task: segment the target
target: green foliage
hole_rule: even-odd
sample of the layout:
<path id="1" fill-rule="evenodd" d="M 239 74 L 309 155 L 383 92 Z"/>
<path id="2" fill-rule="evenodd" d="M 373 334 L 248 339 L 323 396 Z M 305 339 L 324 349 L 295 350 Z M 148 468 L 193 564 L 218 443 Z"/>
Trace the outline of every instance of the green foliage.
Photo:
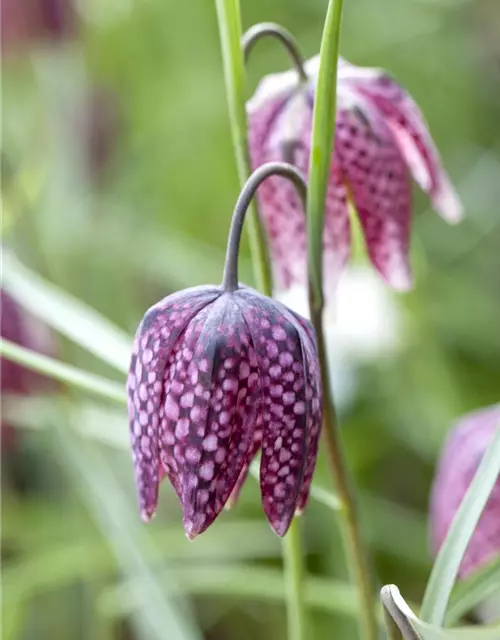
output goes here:
<path id="1" fill-rule="evenodd" d="M 63 379 L 78 385 L 82 370 L 122 385 L 127 366 L 132 335 L 146 308 L 176 288 L 220 280 L 229 218 L 238 188 L 227 113 L 214 2 L 91 1 L 79 4 L 83 22 L 78 41 L 51 50 L 39 47 L 5 60 L 3 72 L 3 241 L 19 259 L 3 254 L 3 284 L 18 300 L 61 332 L 60 359 L 77 370 L 58 368 Z M 430 212 L 424 199 L 417 195 L 413 255 L 417 286 L 412 293 L 395 298 L 404 330 L 400 349 L 357 367 L 355 399 L 343 407 L 341 417 L 348 456 L 361 490 L 360 509 L 381 582 L 395 582 L 413 603 L 421 602 L 431 562 L 426 533 L 427 505 L 434 466 L 444 435 L 454 419 L 467 410 L 498 401 L 500 371 L 499 224 L 499 118 L 496 22 L 499 8 L 495 0 L 346 2 L 341 53 L 357 64 L 386 67 L 409 88 L 421 106 L 466 206 L 467 220 L 450 230 Z M 2 546 L 2 629 L 5 639 L 47 638 L 95 639 L 156 638 L 194 637 L 285 638 L 284 592 L 279 545 L 262 518 L 256 482 L 248 481 L 236 510 L 222 515 L 212 529 L 192 544 L 183 538 L 177 504 L 165 483 L 157 521 L 146 528 L 137 519 L 124 409 L 101 401 L 92 402 L 69 386 L 54 398 L 4 399 L 1 419 L 15 428 L 16 448 L 3 453 Z M 305 590 L 314 638 L 353 638 L 356 601 L 346 573 L 334 517 L 338 505 L 321 458 L 312 498 L 304 517 L 308 570 Z M 80 97 L 93 85 L 110 89 L 119 113 L 118 130 L 107 165 L 96 181 L 84 165 L 85 141 L 75 123 Z M 318 52 L 326 4 L 317 0 L 242 0 L 244 28 L 261 19 L 278 21 L 293 32 L 306 56 Z M 499 564 L 494 563 L 452 591 L 446 622 L 456 626 L 485 597 L 498 596 Z M 262 75 L 289 65 L 278 47 L 262 43 L 251 56 L 249 92 Z M 252 281 L 246 245 L 240 267 L 242 280 Z"/>

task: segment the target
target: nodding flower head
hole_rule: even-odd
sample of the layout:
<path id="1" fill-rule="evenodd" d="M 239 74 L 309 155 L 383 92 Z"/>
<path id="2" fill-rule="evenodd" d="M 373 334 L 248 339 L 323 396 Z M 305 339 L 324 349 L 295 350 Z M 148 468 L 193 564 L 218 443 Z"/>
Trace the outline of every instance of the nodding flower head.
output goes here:
<path id="1" fill-rule="evenodd" d="M 423 115 L 409 94 L 383 70 L 360 68 L 340 59 L 338 67 L 336 133 L 325 211 L 324 254 L 325 294 L 332 292 L 350 253 L 351 235 L 347 201 L 352 200 L 360 221 L 371 261 L 386 282 L 395 289 L 406 290 L 411 287 L 412 279 L 408 258 L 412 209 L 410 174 L 429 196 L 435 209 L 449 222 L 457 222 L 461 216 L 461 205 L 443 168 Z M 307 175 L 309 160 L 313 107 L 319 60 L 318 55 L 303 64 L 291 36 L 280 28 L 265 25 L 251 29 L 243 41 L 247 53 L 261 35 L 274 35 L 286 43 L 298 69 L 264 77 L 248 104 L 250 154 L 254 168 L 267 161 L 287 161 Z M 266 229 L 272 258 L 274 279 L 278 290 L 285 290 L 295 284 L 303 285 L 307 282 L 305 217 L 302 204 L 286 181 L 276 176 L 265 183 L 259 193 L 260 213 Z"/>
<path id="2" fill-rule="evenodd" d="M 480 462 L 493 437 L 500 426 L 500 403 L 477 411 L 463 417 L 449 434 L 442 453 L 432 491 L 430 510 L 431 539 L 434 553 L 438 551 L 445 538 L 457 510 L 476 472 Z M 500 477 L 491 493 L 474 533 L 470 540 L 458 574 L 463 578 L 473 572 L 500 552 Z"/>
<path id="3" fill-rule="evenodd" d="M 252 460 L 261 449 L 260 485 L 264 510 L 273 529 L 280 536 L 285 534 L 295 512 L 303 508 L 307 500 L 316 458 L 322 414 L 320 376 L 314 335 L 310 323 L 281 304 L 249 288 L 239 286 L 237 279 L 237 257 L 243 217 L 250 198 L 262 180 L 277 171 L 299 182 L 300 176 L 291 166 L 272 164 L 261 168 L 248 182 L 236 206 L 229 241 L 223 285 L 195 287 L 170 295 L 147 311 L 136 333 L 128 381 L 129 411 L 133 455 L 142 517 L 148 521 L 156 511 L 159 484 L 164 476 L 168 477 L 182 505 L 185 531 L 190 539 L 201 533 L 213 522 L 229 499 L 235 501 Z"/>

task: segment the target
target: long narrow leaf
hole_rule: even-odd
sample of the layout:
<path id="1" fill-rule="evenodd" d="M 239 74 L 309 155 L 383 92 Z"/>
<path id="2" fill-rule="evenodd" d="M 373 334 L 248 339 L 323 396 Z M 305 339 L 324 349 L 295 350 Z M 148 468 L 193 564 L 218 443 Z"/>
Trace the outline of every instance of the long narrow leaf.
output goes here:
<path id="1" fill-rule="evenodd" d="M 90 307 L 39 276 L 25 267 L 7 251 L 2 257 L 3 277 L 3 285 L 8 292 L 17 302 L 46 323 L 102 360 L 121 372 L 128 372 L 132 339 L 123 331 Z"/>
<path id="2" fill-rule="evenodd" d="M 453 520 L 445 540 L 439 552 L 428 582 L 420 612 L 422 620 L 438 626 L 443 623 L 451 592 L 464 554 L 494 485 L 500 472 L 500 426 L 486 452 Z"/>
<path id="3" fill-rule="evenodd" d="M 141 637 L 163 640 L 167 629 L 169 640 L 192 640 L 201 637 L 188 616 L 182 614 L 182 608 L 172 602 L 158 580 L 152 568 L 145 560 L 147 545 L 152 543 L 139 529 L 140 525 L 134 517 L 133 512 L 113 474 L 98 450 L 83 440 L 71 434 L 69 430 L 61 428 L 58 432 L 58 444 L 60 448 L 60 459 L 80 490 L 83 498 L 109 542 L 119 564 L 127 575 L 135 579 L 136 595 L 141 604 L 136 613 L 136 620 L 140 630 Z"/>
<path id="4" fill-rule="evenodd" d="M 125 391 L 124 387 L 103 377 L 87 372 L 49 357 L 24 348 L 8 340 L 2 339 L 0 343 L 0 354 L 8 360 L 27 367 L 39 373 L 45 374 L 61 382 L 118 403 L 126 403 Z"/>
<path id="5" fill-rule="evenodd" d="M 452 593 L 446 616 L 446 620 L 448 624 L 456 623 L 462 616 L 489 597 L 495 595 L 500 596 L 500 555 L 490 563 L 476 572 L 471 576 L 461 581 L 456 586 Z"/>

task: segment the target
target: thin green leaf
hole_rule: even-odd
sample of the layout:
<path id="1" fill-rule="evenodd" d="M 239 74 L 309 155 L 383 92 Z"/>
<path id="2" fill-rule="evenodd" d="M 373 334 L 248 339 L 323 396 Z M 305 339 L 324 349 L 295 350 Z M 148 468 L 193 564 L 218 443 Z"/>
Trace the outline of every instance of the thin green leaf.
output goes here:
<path id="1" fill-rule="evenodd" d="M 316 305 L 322 300 L 322 264 L 323 248 L 322 244 L 325 204 L 334 138 L 336 120 L 334 116 L 336 112 L 338 58 L 339 50 L 341 16 L 343 0 L 329 0 L 321 44 L 319 65 L 314 102 L 309 167 L 309 181 L 307 198 L 308 254 L 310 288 Z"/>
<path id="2" fill-rule="evenodd" d="M 3 277 L 3 285 L 10 295 L 22 306 L 49 325 L 119 371 L 126 373 L 129 365 L 132 340 L 128 335 L 94 310 L 61 289 L 53 285 L 25 267 L 6 251 L 2 257 Z"/>
<path id="3" fill-rule="evenodd" d="M 8 340 L 2 339 L 0 343 L 0 354 L 8 360 L 27 367 L 39 373 L 44 374 L 61 382 L 115 402 L 126 403 L 125 388 L 105 378 L 82 370 L 49 357 L 24 348 Z"/>
<path id="4" fill-rule="evenodd" d="M 416 639 L 427 640 L 500 640 L 500 627 L 496 626 L 484 626 L 464 627 L 452 629 L 443 628 L 423 621 L 421 618 L 417 617 L 405 601 L 401 595 L 398 588 L 394 585 L 386 585 L 382 591 L 382 597 L 386 610 L 390 613 L 392 618 L 405 626 L 407 630 L 405 637 L 411 638 L 410 632 Z"/>
<path id="5" fill-rule="evenodd" d="M 224 566 L 203 566 L 179 569 L 176 574 L 183 589 L 193 594 L 230 597 L 237 599 L 247 599 L 251 598 L 268 602 L 284 602 L 286 594 L 283 574 L 280 570 L 246 565 Z M 352 617 L 357 617 L 359 613 L 355 589 L 349 584 L 324 578 L 308 577 L 305 583 L 305 598 L 309 605 L 320 610 L 338 613 Z M 112 587 L 103 593 L 101 604 L 107 615 L 122 615 L 136 609 L 140 605 L 131 582 L 127 582 L 117 587 Z M 169 586 L 175 594 L 175 585 Z"/>
<path id="6" fill-rule="evenodd" d="M 465 551 L 500 472 L 500 428 L 499 428 L 483 458 L 465 496 L 453 520 L 445 540 L 441 547 L 431 573 L 426 589 L 420 613 L 422 620 L 438 626 L 443 623 L 451 592 Z"/>
<path id="7" fill-rule="evenodd" d="M 456 623 L 461 617 L 489 597 L 495 594 L 500 594 L 500 555 L 471 576 L 459 582 L 455 587 L 452 593 L 446 616 L 446 623 L 451 624 Z"/>
<path id="8" fill-rule="evenodd" d="M 122 490 L 104 459 L 97 449 L 82 439 L 77 439 L 69 430 L 59 428 L 56 450 L 60 453 L 60 461 L 66 468 L 69 476 L 73 478 L 89 508 L 107 539 L 123 571 L 135 580 L 136 595 L 141 604 L 134 617 L 141 637 L 163 639 L 167 628 L 169 637 L 173 640 L 189 640 L 201 637 L 188 614 L 184 614 L 179 603 L 174 604 L 155 575 L 155 571 L 145 560 L 146 550 L 151 541 L 144 535 Z M 169 572 L 169 581 L 173 579 Z"/>
<path id="9" fill-rule="evenodd" d="M 111 551 L 102 539 L 86 534 L 85 538 L 78 538 L 70 528 L 70 542 L 62 541 L 60 537 L 54 546 L 40 548 L 34 551 L 29 547 L 22 560 L 4 563 L 2 574 L 3 601 L 9 605 L 52 589 L 62 588 L 82 580 L 104 578 L 116 569 L 117 563 Z M 149 538 L 155 543 L 144 548 L 148 561 L 158 564 L 166 560 L 185 563 L 186 567 L 191 563 L 223 561 L 238 561 L 255 558 L 276 558 L 280 556 L 279 542 L 264 521 L 240 520 L 232 522 L 220 522 L 216 529 L 210 530 L 193 545 L 186 538 L 180 525 L 163 525 L 159 528 L 150 528 Z M 66 523 L 61 523 L 60 511 L 52 516 L 53 523 L 46 523 L 47 517 L 38 506 L 29 519 L 24 517 L 17 541 L 32 543 L 38 526 L 63 529 Z M 10 537 L 18 534 L 10 527 Z M 40 522 L 42 512 L 45 520 Z"/>
<path id="10" fill-rule="evenodd" d="M 376 548 L 400 557 L 415 559 L 422 564 L 426 561 L 425 553 L 411 555 L 411 545 L 416 545 L 417 550 L 422 545 L 417 542 L 425 538 L 425 524 L 419 514 L 374 496 L 361 495 L 362 508 L 369 514 L 376 514 L 376 519 L 368 518 L 370 522 L 367 531 L 371 544 Z M 71 425 L 81 436 L 121 449 L 127 449 L 129 445 L 129 435 L 124 416 L 115 409 L 87 402 L 69 407 L 69 411 L 72 417 Z M 45 398 L 31 398 L 20 401 L 14 399 L 5 403 L 3 409 L 4 416 L 11 424 L 20 428 L 30 428 L 37 429 L 44 425 L 60 422 L 60 408 L 52 401 Z M 310 497 L 336 512 L 342 507 L 337 497 L 333 492 L 313 484 Z M 252 478 L 259 479 L 259 462 L 255 460 L 250 469 Z M 403 532 L 403 536 L 392 535 L 387 532 Z M 410 540 L 410 551 L 405 545 Z M 106 428 L 101 428 L 104 423 Z"/>

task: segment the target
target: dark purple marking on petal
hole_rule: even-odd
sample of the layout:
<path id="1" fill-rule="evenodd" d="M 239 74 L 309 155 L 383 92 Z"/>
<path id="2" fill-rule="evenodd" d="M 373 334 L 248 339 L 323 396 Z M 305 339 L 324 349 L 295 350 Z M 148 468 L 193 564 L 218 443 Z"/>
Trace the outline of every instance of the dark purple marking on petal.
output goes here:
<path id="1" fill-rule="evenodd" d="M 305 471 L 308 449 L 309 398 L 312 392 L 307 387 L 301 340 L 299 333 L 302 329 L 287 314 L 278 312 L 276 305 L 262 296 L 257 295 L 248 290 L 241 290 L 235 293 L 250 333 L 257 357 L 262 391 L 262 427 L 263 431 L 260 482 L 264 511 L 274 531 L 280 536 L 284 536 L 294 515 Z"/>
<path id="2" fill-rule="evenodd" d="M 277 290 L 287 289 L 293 285 L 307 286 L 307 254 L 306 221 L 303 204 L 293 184 L 284 178 L 277 176 L 268 179 L 258 189 L 259 211 L 266 229 L 272 261 L 273 277 Z M 265 136 L 260 137 L 259 153 L 253 154 L 253 168 L 267 161 L 285 161 L 295 165 L 307 178 L 309 169 L 310 143 L 313 105 L 309 90 L 292 96 L 271 122 Z M 331 167 L 327 193 L 323 242 L 324 247 L 323 264 L 325 279 L 325 291 L 333 293 L 350 253 L 351 240 L 346 188 L 335 157 Z"/>
<path id="3" fill-rule="evenodd" d="M 343 173 L 347 182 L 363 228 L 368 252 L 374 265 L 389 284 L 398 290 L 407 290 L 411 285 L 412 279 L 408 256 L 411 219 L 411 191 L 405 163 L 396 144 L 392 133 L 382 120 L 378 122 L 376 131 L 354 113 L 347 111 L 340 111 L 337 115 L 335 150 Z"/>
<path id="4" fill-rule="evenodd" d="M 257 194 L 259 205 L 259 213 L 266 231 L 271 258 L 274 282 L 277 290 L 284 290 L 295 284 L 307 284 L 307 259 L 305 214 L 299 194 L 290 180 L 279 176 L 272 176 L 260 185 Z M 251 156 L 253 169 L 269 161 L 285 161 L 297 166 L 294 158 L 304 144 L 303 136 L 310 125 L 311 111 L 303 92 L 297 92 L 275 113 L 263 135 L 256 139 L 255 150 Z M 250 142 L 253 137 L 250 131 Z"/>
<path id="5" fill-rule="evenodd" d="M 428 126 L 423 114 L 411 96 L 388 73 L 367 70 L 368 74 L 364 77 L 355 73 L 351 78 L 348 74 L 345 81 L 355 87 L 360 93 L 368 98 L 386 119 L 395 136 L 396 141 L 415 180 L 430 197 L 436 210 L 449 222 L 456 222 L 461 218 L 462 212 L 461 204 L 442 165 L 439 153 L 431 137 Z"/>
<path id="6" fill-rule="evenodd" d="M 297 516 L 303 511 L 309 498 L 310 488 L 316 465 L 323 418 L 323 398 L 321 374 L 317 348 L 315 331 L 310 321 L 288 308 L 280 310 L 287 317 L 292 317 L 299 325 L 298 330 L 300 335 L 305 371 L 308 405 L 307 412 L 308 416 L 307 431 L 308 436 L 306 465 L 303 480 L 298 499 L 296 510 Z M 276 305 L 283 307 L 279 302 L 271 301 Z"/>
<path id="7" fill-rule="evenodd" d="M 171 355 L 166 369 L 165 388 L 165 403 L 162 413 L 162 425 L 161 456 L 163 465 L 179 496 L 183 509 L 185 531 L 190 539 L 203 532 L 215 519 L 223 508 L 236 484 L 251 448 L 260 409 L 260 385 L 255 354 L 238 306 L 234 302 L 234 293 L 226 293 L 212 304 L 204 308 L 191 322 Z"/>
<path id="8" fill-rule="evenodd" d="M 127 384 L 129 419 L 133 460 L 138 491 L 141 515 L 144 520 L 150 520 L 156 509 L 159 484 L 164 474 L 159 461 L 159 447 L 160 409 L 163 393 L 163 379 L 165 368 L 172 349 L 189 322 L 200 310 L 220 295 L 220 290 L 214 287 L 197 287 L 169 296 L 150 309 L 144 317 L 137 331 L 134 342 Z"/>

